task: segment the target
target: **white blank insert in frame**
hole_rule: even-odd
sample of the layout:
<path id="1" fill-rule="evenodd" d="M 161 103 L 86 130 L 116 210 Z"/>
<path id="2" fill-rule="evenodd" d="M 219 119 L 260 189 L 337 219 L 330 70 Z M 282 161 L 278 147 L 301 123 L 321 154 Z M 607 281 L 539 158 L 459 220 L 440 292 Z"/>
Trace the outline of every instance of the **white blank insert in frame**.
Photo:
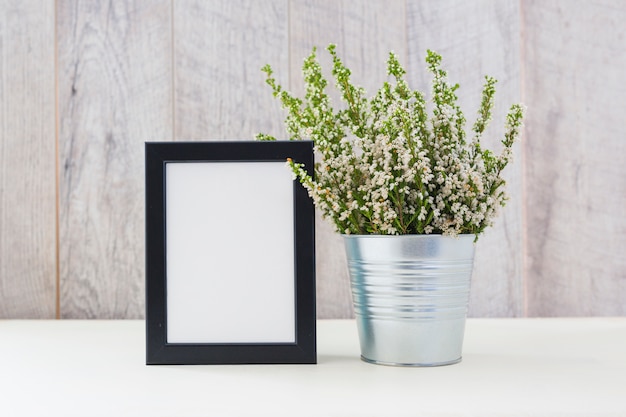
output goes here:
<path id="1" fill-rule="evenodd" d="M 167 343 L 295 343 L 294 201 L 293 179 L 284 162 L 166 162 L 166 239 Z"/>

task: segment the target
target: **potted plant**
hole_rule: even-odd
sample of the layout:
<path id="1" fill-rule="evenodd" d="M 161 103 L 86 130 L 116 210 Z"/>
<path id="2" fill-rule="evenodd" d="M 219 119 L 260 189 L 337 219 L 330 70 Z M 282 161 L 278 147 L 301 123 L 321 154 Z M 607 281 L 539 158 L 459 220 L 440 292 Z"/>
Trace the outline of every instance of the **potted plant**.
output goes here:
<path id="1" fill-rule="evenodd" d="M 332 74 L 345 106 L 334 110 L 325 91 L 328 83 L 323 74 L 314 49 L 302 66 L 307 91 L 303 99 L 294 96 L 278 84 L 269 65 L 265 65 L 266 81 L 287 112 L 286 126 L 291 140 L 311 139 L 314 143 L 317 159 L 314 178 L 296 161 L 287 161 L 294 174 L 308 191 L 316 206 L 344 237 L 363 359 L 374 363 L 424 366 L 443 365 L 460 361 L 474 252 L 474 241 L 489 226 L 507 199 L 501 174 L 511 159 L 512 146 L 519 136 L 523 117 L 523 107 L 519 104 L 512 105 L 507 115 L 502 151 L 498 154 L 482 147 L 481 137 L 491 118 L 496 80 L 486 76 L 477 118 L 470 132 L 465 131 L 466 119 L 457 103 L 456 86 L 448 82 L 447 73 L 441 67 L 441 55 L 427 50 L 426 64 L 433 77 L 430 104 L 421 92 L 410 89 L 405 79 L 406 73 L 395 54 L 390 52 L 387 65 L 391 82 L 385 82 L 373 97 L 367 99 L 364 90 L 351 83 L 351 73 L 338 56 L 334 44 L 327 48 L 333 60 Z M 257 140 L 276 140 L 271 136 L 259 134 Z"/>

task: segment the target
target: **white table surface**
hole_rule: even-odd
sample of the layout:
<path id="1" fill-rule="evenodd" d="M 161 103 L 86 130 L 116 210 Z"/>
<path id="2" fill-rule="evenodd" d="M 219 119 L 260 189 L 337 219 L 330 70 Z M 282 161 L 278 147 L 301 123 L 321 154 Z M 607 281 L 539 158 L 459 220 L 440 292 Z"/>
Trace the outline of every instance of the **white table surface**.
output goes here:
<path id="1" fill-rule="evenodd" d="M 455 365 L 433 368 L 397 368 L 364 363 L 359 358 L 358 340 L 354 321 L 318 321 L 318 365 L 145 366 L 144 321 L 0 321 L 0 416 L 12 417 L 29 416 L 186 416 L 463 416 L 483 417 L 552 416 L 626 416 L 626 318 L 568 318 L 564 319 L 469 319 L 466 330 L 463 361 Z"/>

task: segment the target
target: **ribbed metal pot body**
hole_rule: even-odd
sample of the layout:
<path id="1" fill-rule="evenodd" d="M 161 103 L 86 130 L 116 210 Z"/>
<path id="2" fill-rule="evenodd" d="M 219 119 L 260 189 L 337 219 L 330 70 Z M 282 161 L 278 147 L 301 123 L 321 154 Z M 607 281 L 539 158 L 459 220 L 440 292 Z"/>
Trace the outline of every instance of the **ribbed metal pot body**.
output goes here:
<path id="1" fill-rule="evenodd" d="M 458 237 L 435 235 L 411 235 L 391 236 L 369 235 L 344 235 L 355 312 L 363 361 L 381 364 L 405 366 L 434 366 L 452 364 L 460 361 L 469 297 L 471 276 L 474 256 L 474 235 L 462 235 Z"/>

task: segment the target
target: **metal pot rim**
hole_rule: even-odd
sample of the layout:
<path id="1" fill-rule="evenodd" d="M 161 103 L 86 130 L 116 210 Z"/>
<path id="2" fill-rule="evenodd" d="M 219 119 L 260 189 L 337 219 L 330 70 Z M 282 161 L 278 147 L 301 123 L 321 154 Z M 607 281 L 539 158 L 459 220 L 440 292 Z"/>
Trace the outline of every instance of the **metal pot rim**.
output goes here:
<path id="1" fill-rule="evenodd" d="M 386 239 L 393 238 L 397 239 L 400 238 L 425 239 L 429 238 L 434 239 L 454 239 L 467 238 L 471 237 L 473 239 L 475 238 L 475 234 L 460 234 L 455 236 L 451 236 L 440 234 L 414 234 L 392 235 L 370 234 L 341 234 L 342 237 L 347 239 L 358 238 Z"/>

